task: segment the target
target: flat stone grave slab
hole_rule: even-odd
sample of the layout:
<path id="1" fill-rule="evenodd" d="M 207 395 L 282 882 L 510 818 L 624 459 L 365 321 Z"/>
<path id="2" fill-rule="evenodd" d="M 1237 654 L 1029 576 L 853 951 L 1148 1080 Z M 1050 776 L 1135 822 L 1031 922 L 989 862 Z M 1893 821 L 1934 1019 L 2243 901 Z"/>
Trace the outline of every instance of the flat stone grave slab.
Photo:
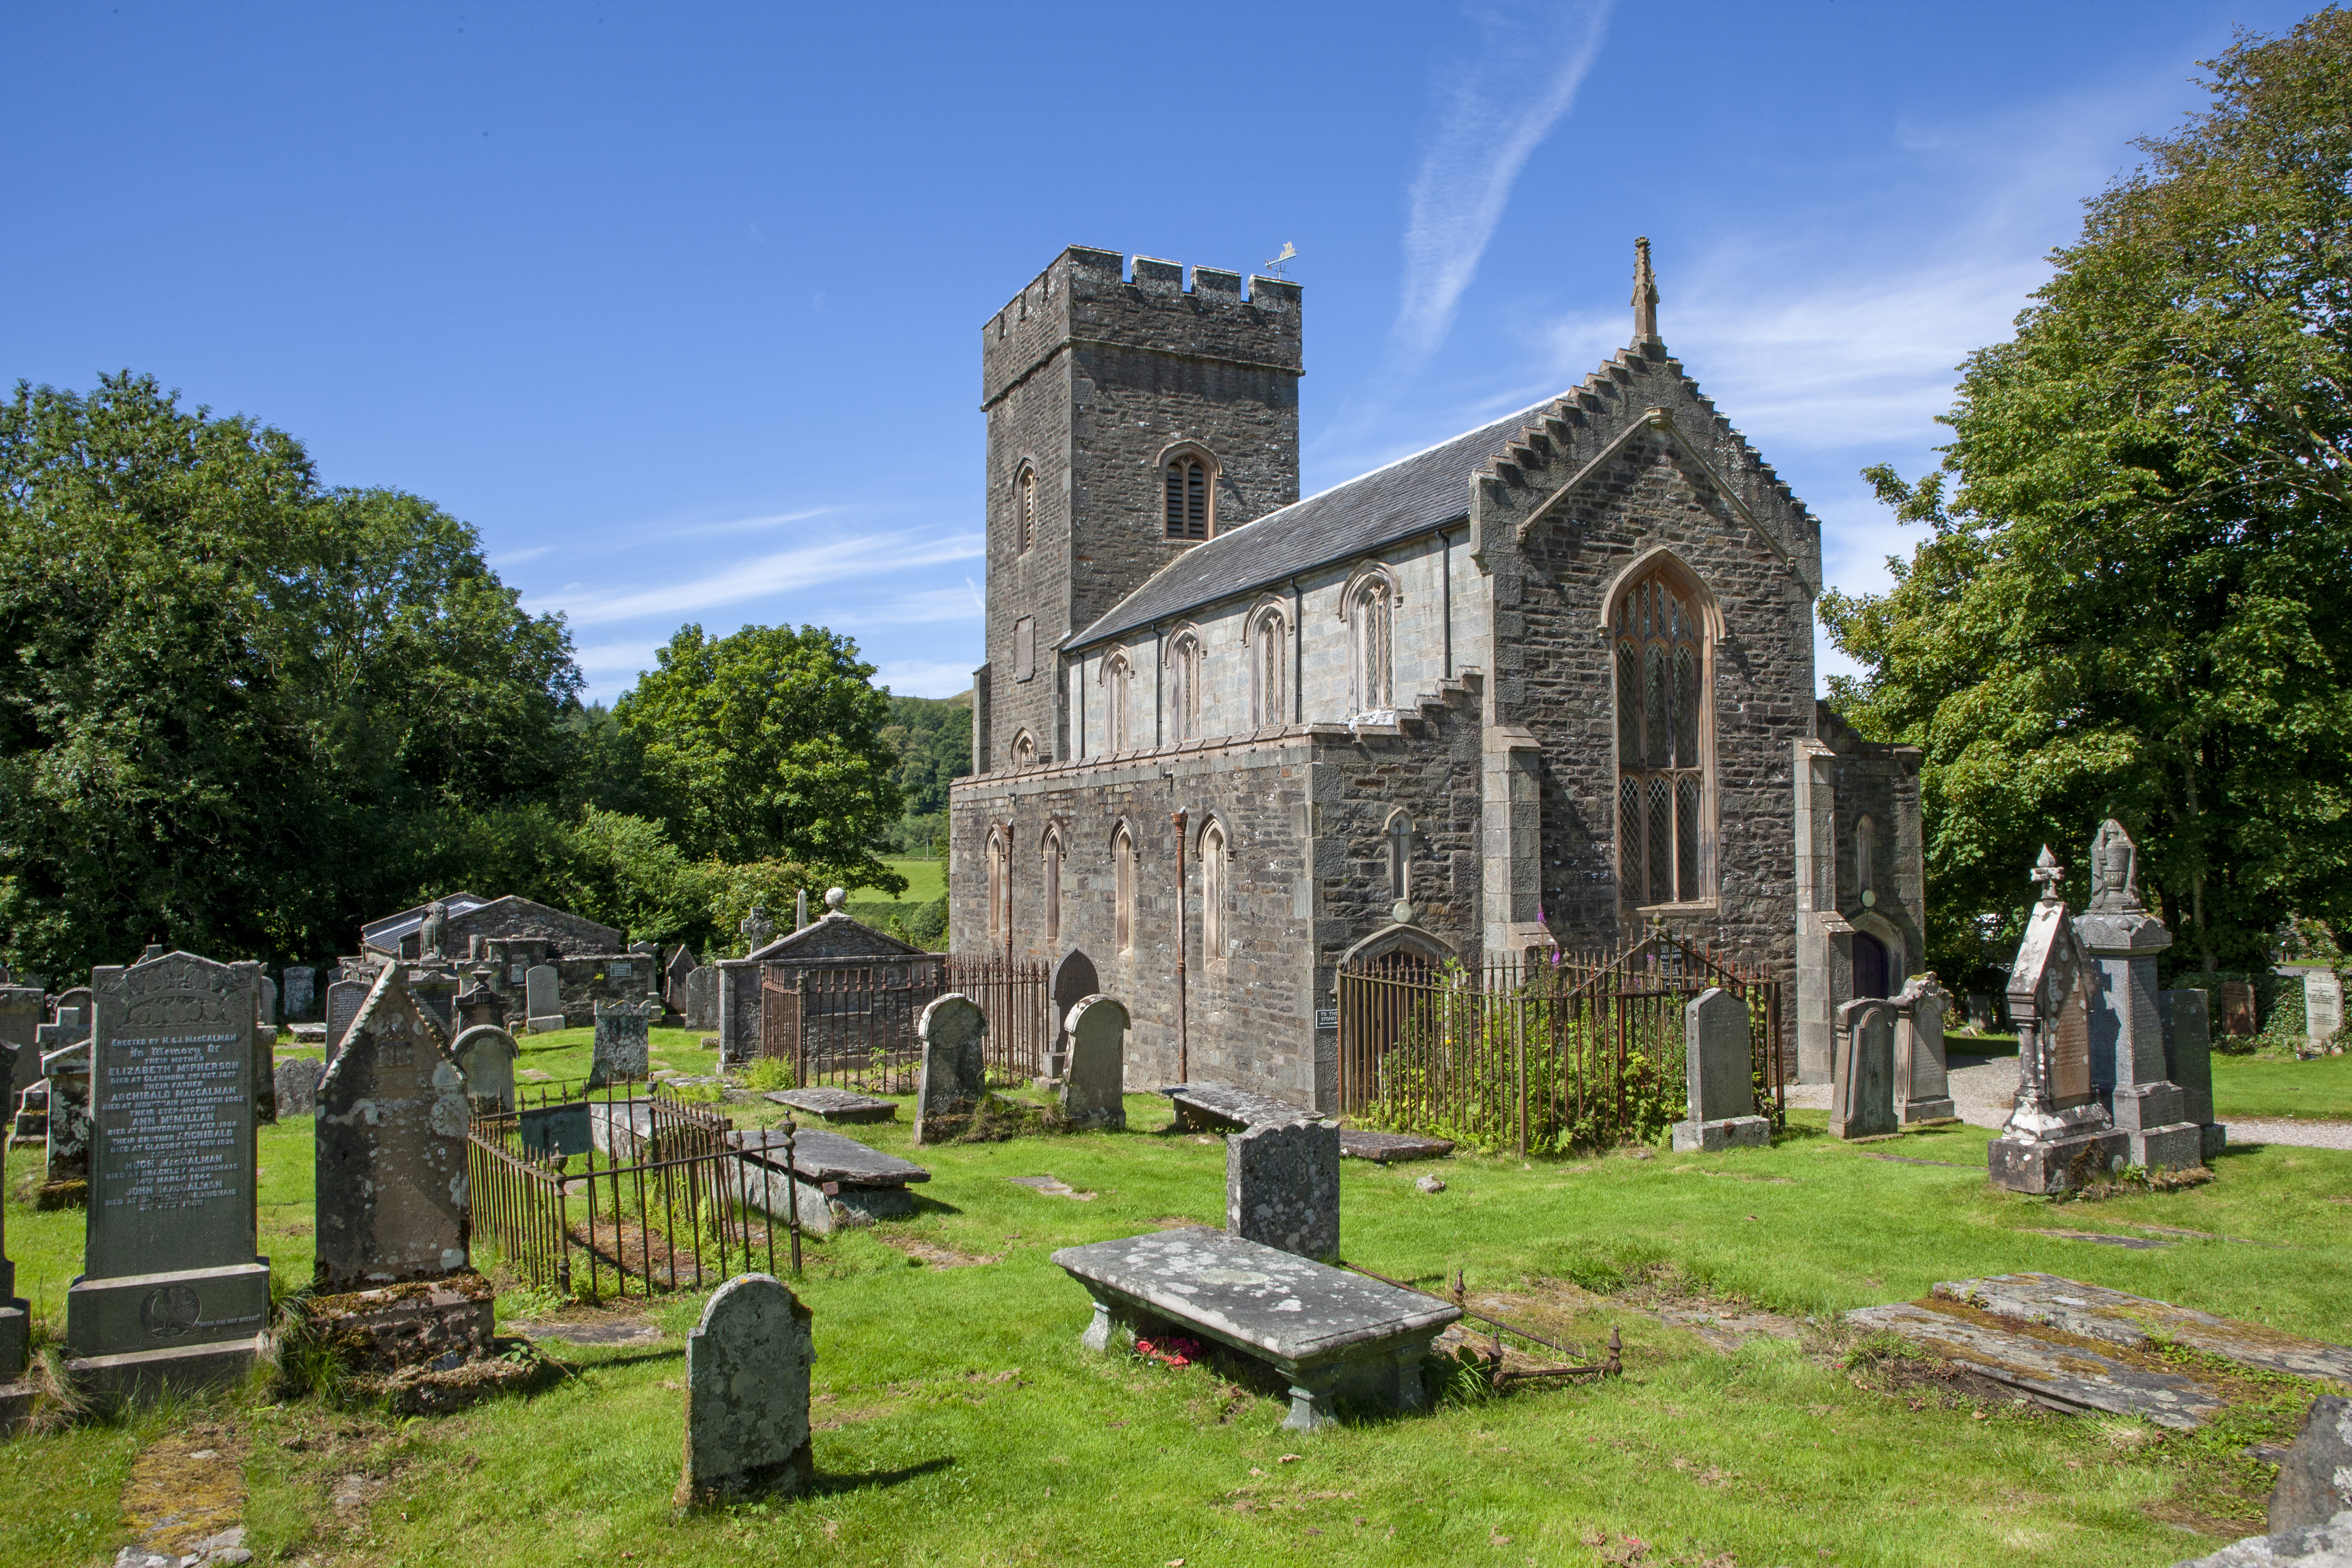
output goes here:
<path id="1" fill-rule="evenodd" d="M 1035 1176 L 1017 1176 L 1007 1179 L 1013 1184 L 1020 1185 L 1043 1194 L 1067 1197 L 1078 1201 L 1092 1201 L 1097 1194 L 1094 1193 L 1076 1190 L 1061 1181 L 1049 1175 Z"/>
<path id="2" fill-rule="evenodd" d="M 1218 1232 L 1184 1228 L 1058 1250 L 1052 1259 L 1094 1295 L 1095 1316 L 1082 1342 L 1089 1349 L 1110 1350 L 1116 1323 L 1149 1331 L 1161 1322 L 1190 1330 L 1274 1366 L 1291 1380 L 1292 1406 L 1285 1428 L 1311 1432 L 1332 1422 L 1339 1399 L 1373 1399 L 1401 1410 L 1425 1406 L 1421 1363 L 1435 1336 L 1462 1315 L 1454 1304 Z"/>
<path id="3" fill-rule="evenodd" d="M 1200 1131 L 1244 1131 L 1254 1126 L 1286 1123 L 1317 1119 L 1316 1111 L 1227 1084 L 1206 1082 L 1170 1085 L 1157 1090 L 1172 1100 L 1179 1129 Z"/>
<path id="4" fill-rule="evenodd" d="M 909 1184 L 929 1181 L 930 1173 L 908 1161 L 879 1152 L 840 1134 L 814 1129 L 797 1131 L 793 1145 L 793 1200 L 803 1230 L 824 1237 L 843 1226 L 860 1226 L 913 1213 L 916 1205 Z M 729 1142 L 738 1150 L 751 1184 L 746 1199 L 763 1212 L 782 1217 L 786 1213 L 782 1165 L 784 1132 L 773 1129 L 730 1131 Z"/>
<path id="5" fill-rule="evenodd" d="M 828 1122 L 853 1124 L 894 1121 L 898 1108 L 895 1102 L 839 1089 L 819 1087 L 766 1092 L 764 1099 L 814 1115 Z"/>
<path id="6" fill-rule="evenodd" d="M 2151 1237 L 2122 1236 L 2070 1229 L 2053 1228 L 2036 1230 L 2034 1234 L 2135 1250 L 2163 1249 L 2171 1246 L 2169 1242 Z"/>
<path id="7" fill-rule="evenodd" d="M 1935 1292 L 2005 1318 L 2045 1324 L 2081 1337 L 2135 1346 L 2157 1336 L 2241 1364 L 2294 1375 L 2352 1383 L 2352 1349 L 2045 1273 L 2020 1273 L 1937 1284 Z"/>
<path id="8" fill-rule="evenodd" d="M 2158 1426 L 2193 1430 L 2221 1412 L 2222 1401 L 2211 1389 L 2186 1376 L 2141 1369 L 2080 1345 L 2035 1335 L 2025 1323 L 2000 1329 L 1920 1303 L 1901 1302 L 1847 1312 L 1847 1322 L 1862 1329 L 1888 1329 L 1920 1347 L 2054 1409 L 2073 1413 L 2093 1410 L 2146 1418 Z"/>
<path id="9" fill-rule="evenodd" d="M 1453 1141 L 1429 1136 L 1341 1127 L 1339 1137 L 1341 1156 L 1384 1163 L 1441 1158 L 1449 1155 L 1455 1146 Z"/>
<path id="10" fill-rule="evenodd" d="M 931 1179 L 929 1171 L 905 1159 L 877 1151 L 841 1134 L 813 1129 L 797 1131 L 793 1141 L 793 1169 L 803 1180 L 854 1183 L 863 1185 L 902 1185 Z M 733 1131 L 728 1135 L 730 1144 L 763 1162 L 781 1164 L 786 1135 L 779 1129 Z"/>

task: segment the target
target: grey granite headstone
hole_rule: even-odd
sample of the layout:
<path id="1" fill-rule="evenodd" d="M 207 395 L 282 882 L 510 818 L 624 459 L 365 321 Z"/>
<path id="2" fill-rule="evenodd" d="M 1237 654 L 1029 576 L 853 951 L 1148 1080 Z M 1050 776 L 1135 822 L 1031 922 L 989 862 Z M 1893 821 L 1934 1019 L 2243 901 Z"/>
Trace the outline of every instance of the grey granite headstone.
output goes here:
<path id="1" fill-rule="evenodd" d="M 329 984 L 327 994 L 327 1034 L 328 1054 L 331 1060 L 370 992 L 371 983 L 356 980 L 340 980 Z"/>
<path id="2" fill-rule="evenodd" d="M 640 1081 L 650 1076 L 649 1033 L 652 1019 L 659 1014 L 659 1004 L 599 1003 L 595 1004 L 595 1031 L 589 1087 L 597 1088 L 610 1083 Z"/>
<path id="3" fill-rule="evenodd" d="M 290 1022 L 306 1022 L 312 1018 L 317 998 L 315 967 L 301 965 L 286 967 L 282 973 L 282 1003 L 286 1018 Z"/>
<path id="4" fill-rule="evenodd" d="M 1831 1134 L 1843 1140 L 1887 1135 L 1899 1130 L 1894 1105 L 1894 1008 L 1884 999 L 1860 998 L 1841 1005 L 1836 1013 L 1833 1054 L 1832 1100 L 1830 1122 Z"/>
<path id="5" fill-rule="evenodd" d="M 276 1064 L 275 1079 L 279 1118 L 316 1114 L 318 1086 L 324 1071 L 324 1062 L 315 1058 L 295 1058 Z"/>
<path id="6" fill-rule="evenodd" d="M 686 1417 L 682 1474 L 673 1500 L 680 1508 L 702 1506 L 755 1491 L 791 1496 L 814 1481 L 809 1411 L 811 1366 L 814 1361 L 813 1314 L 782 1283 L 767 1274 L 748 1274 L 730 1280 L 713 1294 L 688 1340 L 686 1356 Z"/>
<path id="7" fill-rule="evenodd" d="M 2209 1162 L 2227 1146 L 2227 1128 L 2216 1121 L 2212 1089 L 2210 1001 L 2207 992 L 2200 989 L 2176 989 L 2159 994 L 2158 1002 L 2166 1060 L 2166 1076 L 2183 1089 L 2183 1117 L 2200 1126 L 2203 1155 Z"/>
<path id="8" fill-rule="evenodd" d="M 1076 1004 L 1066 1015 L 1067 1061 L 1060 1093 L 1061 1110 L 1073 1121 L 1116 1130 L 1126 1128 L 1124 1100 L 1124 1055 L 1129 1018 L 1125 1005 L 1107 996 L 1088 995 Z"/>
<path id="9" fill-rule="evenodd" d="M 317 1284 L 324 1290 L 351 1290 L 444 1275 L 467 1268 L 468 1217 L 467 1142 L 469 1117 L 462 1073 L 449 1055 L 438 1022 L 408 991 L 405 965 L 385 966 L 319 1088 L 315 1173 Z"/>
<path id="10" fill-rule="evenodd" d="M 91 1053 L 86 1038 L 72 1043 L 54 1046 L 39 1058 L 45 1090 L 45 1183 L 53 1187 L 64 1183 L 87 1182 L 89 1173 Z M 61 1029 L 57 1026 L 45 1026 L 43 1033 L 80 1034 L 79 1027 Z M 65 1009 L 70 1017 L 76 1010 Z"/>
<path id="11" fill-rule="evenodd" d="M 45 995 L 38 988 L 0 985 L 0 1062 L 6 1064 L 0 1075 L 0 1099 L 5 1099 L 0 1111 L 13 1115 L 18 1096 L 40 1077 L 37 1035 L 44 1021 Z"/>
<path id="12" fill-rule="evenodd" d="M 946 1123 L 968 1116 L 986 1096 L 985 1045 L 989 1021 L 978 1005 L 961 994 L 950 993 L 934 999 L 923 1011 L 918 1026 L 922 1050 L 913 1139 L 918 1145 L 947 1133 Z"/>
<path id="13" fill-rule="evenodd" d="M 2201 1131 L 2184 1117 L 2184 1098 L 2178 1085 L 2167 1078 L 2158 997 L 2158 956 L 2172 945 L 2170 931 L 2140 900 L 2137 884 L 2137 847 L 2120 824 L 2112 819 L 2103 823 L 2089 854 L 2095 889 L 2090 909 L 2075 920 L 2076 931 L 2101 971 L 2101 980 L 2090 1000 L 2090 1059 L 2092 1081 L 2116 1130 L 2126 1134 L 2128 1163 L 2148 1169 L 2188 1167 L 2202 1163 Z"/>
<path id="14" fill-rule="evenodd" d="M 268 1267 L 256 1251 L 257 963 L 223 964 L 177 951 L 127 967 L 99 967 L 92 975 L 90 1186 L 83 1272 L 68 1289 L 67 1338 L 74 1369 L 109 1394 L 150 1393 L 165 1382 L 183 1388 L 242 1378 L 269 1322 Z"/>
<path id="15" fill-rule="evenodd" d="M 701 965 L 690 949 L 682 945 L 676 950 L 665 969 L 666 981 L 665 998 L 671 1009 L 682 1014 L 686 1011 L 686 982 Z"/>
<path id="16" fill-rule="evenodd" d="M 2340 979 L 2331 969 L 2306 970 L 2303 978 L 2306 1016 L 2306 1036 L 2312 1047 L 2325 1047 L 2332 1044 L 2343 1027 L 2343 991 Z"/>
<path id="17" fill-rule="evenodd" d="M 721 973 L 714 967 L 707 966 L 697 969 L 686 976 L 682 983 L 684 1000 L 682 1008 L 688 1029 L 709 1030 L 718 1027 L 718 985 Z"/>
<path id="18" fill-rule="evenodd" d="M 1080 1001 L 1099 993 L 1099 982 L 1095 965 L 1086 952 L 1075 949 L 1057 961 L 1052 972 L 1051 999 L 1055 1036 L 1047 1071 L 1048 1078 L 1058 1079 L 1066 1068 L 1069 1043 L 1066 1026 L 1069 1013 Z"/>
<path id="19" fill-rule="evenodd" d="M 493 1106 L 501 1112 L 515 1110 L 516 1061 L 520 1049 L 509 1032 L 493 1025 L 478 1025 L 463 1029 L 452 1044 L 451 1054 L 464 1078 L 465 1093 L 471 1106 L 483 1110 Z"/>
<path id="20" fill-rule="evenodd" d="M 1770 1142 L 1769 1121 L 1755 1114 L 1750 1015 L 1746 1002 L 1723 988 L 1713 986 L 1687 1003 L 1684 1010 L 1686 1063 L 1686 1118 L 1672 1129 L 1673 1148 L 1685 1152 L 1714 1152 L 1735 1147 L 1768 1147 Z"/>
<path id="21" fill-rule="evenodd" d="M 527 1031 L 531 1033 L 551 1032 L 564 1027 L 559 973 L 552 965 L 539 964 L 530 967 L 525 975 Z"/>
<path id="22" fill-rule="evenodd" d="M 278 1021 L 278 1005 L 277 984 L 264 973 L 257 977 L 257 1021 L 258 1025 L 274 1028 Z"/>
<path id="23" fill-rule="evenodd" d="M 1989 994 L 1970 993 L 1966 999 L 1968 1024 L 1970 1030 L 1980 1035 L 1991 1032 L 1996 1026 L 1997 1022 L 1992 997 Z"/>
<path id="24" fill-rule="evenodd" d="M 1932 973 L 1911 975 L 1894 1002 L 1897 1015 L 1894 1074 L 1898 1121 L 1906 1125 L 1956 1118 L 1958 1109 L 1950 1095 L 1945 1038 L 1945 1019 L 1950 998 Z"/>
<path id="25" fill-rule="evenodd" d="M 1339 1131 L 1336 1121 L 1314 1121 L 1261 1125 L 1228 1136 L 1226 1189 L 1227 1234 L 1307 1258 L 1327 1259 L 1338 1254 L 1339 1239 Z"/>

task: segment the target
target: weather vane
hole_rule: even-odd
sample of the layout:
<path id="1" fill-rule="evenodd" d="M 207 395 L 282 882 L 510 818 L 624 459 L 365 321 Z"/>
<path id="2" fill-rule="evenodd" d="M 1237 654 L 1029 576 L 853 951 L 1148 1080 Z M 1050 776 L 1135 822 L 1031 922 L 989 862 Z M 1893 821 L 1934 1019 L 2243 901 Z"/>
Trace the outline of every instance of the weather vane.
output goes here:
<path id="1" fill-rule="evenodd" d="M 1279 255 L 1264 262 L 1267 275 L 1273 278 L 1286 279 L 1286 266 L 1298 256 L 1294 243 L 1286 241 Z"/>

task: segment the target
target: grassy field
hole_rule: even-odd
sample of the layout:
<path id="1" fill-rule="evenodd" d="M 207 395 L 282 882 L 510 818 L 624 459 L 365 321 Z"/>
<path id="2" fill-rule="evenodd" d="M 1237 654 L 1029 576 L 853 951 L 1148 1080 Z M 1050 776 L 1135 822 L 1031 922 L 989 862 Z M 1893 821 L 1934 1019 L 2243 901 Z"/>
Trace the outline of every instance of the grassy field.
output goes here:
<path id="1" fill-rule="evenodd" d="M 2202 1549 L 2196 1535 L 2256 1531 L 2268 1472 L 2238 1454 L 2251 1436 L 2279 1431 L 2307 1392 L 2282 1386 L 2270 1415 L 2195 1436 L 1887 1391 L 1868 1361 L 1846 1365 L 1831 1315 L 1972 1274 L 2042 1268 L 2326 1338 L 2345 1339 L 2352 1154 L 2279 1148 L 2229 1153 L 2203 1188 L 2060 1205 L 1993 1193 L 1983 1181 L 1983 1131 L 1938 1129 L 1861 1151 L 1831 1141 L 1810 1112 L 1769 1152 L 1539 1162 L 1475 1158 L 1388 1170 L 1346 1163 L 1342 1245 L 1352 1262 L 1433 1285 L 1450 1268 L 1589 1345 L 1622 1329 L 1628 1375 L 1605 1385 L 1446 1400 L 1429 1416 L 1366 1422 L 1309 1438 L 1278 1430 L 1284 1403 L 1199 1365 L 1179 1370 L 1078 1350 L 1087 1298 L 1049 1262 L 1053 1248 L 1223 1215 L 1222 1143 L 1165 1132 L 1165 1100 L 1129 1097 L 1130 1131 L 927 1150 L 923 1211 L 909 1220 L 812 1244 L 801 1290 L 817 1314 L 815 1494 L 674 1520 L 685 1332 L 698 1298 L 568 1309 L 566 1316 L 649 1317 L 662 1340 L 613 1352 L 553 1346 L 576 1373 L 551 1391 L 444 1419 L 400 1423 L 302 1404 L 251 1410 L 249 1542 L 264 1562 L 738 1564 L 746 1559 L 860 1563 L 1926 1563 L 2019 1560 L 2159 1565 Z M 102 1563 L 124 1539 L 113 1510 L 131 1454 L 185 1411 L 0 1446 L 0 1562 Z M 281 1274 L 308 1276 L 308 1120 L 263 1134 L 265 1246 Z M 45 1332 L 58 1323 L 82 1219 L 11 1206 L 6 1234 Z M 1811 1323 L 1801 1344 L 1762 1337 L 1727 1355 L 1642 1310 L 1673 1294 L 1748 1302 Z M 2035 1234 L 2049 1227 L 2129 1234 L 2143 1224 L 2212 1233 L 2139 1252 Z M 572 1077 L 585 1066 L 584 1031 L 527 1040 L 524 1066 Z M 710 1059 L 685 1036 L 656 1042 L 656 1056 L 690 1071 Z M 1040 1195 L 1007 1179 L 1045 1173 L 1093 1197 Z M 330 1499 L 350 1474 L 368 1476 L 365 1503 L 339 1510 Z M 877 1147 L 906 1151 L 904 1124 L 869 1130 Z M 1435 1171 L 1447 1190 L 1423 1195 L 1413 1178 Z"/>
<path id="2" fill-rule="evenodd" d="M 883 864 L 907 878 L 909 885 L 906 892 L 898 896 L 898 901 L 908 903 L 931 902 L 945 895 L 946 864 L 945 859 L 887 859 Z M 850 889 L 850 901 L 884 898 L 877 889 Z"/>
<path id="3" fill-rule="evenodd" d="M 2213 1084 L 2217 1115 L 2225 1122 L 2232 1117 L 2322 1120 L 2352 1118 L 2352 1055 L 2315 1058 L 2306 1062 L 2271 1057 L 2234 1057 L 2216 1055 L 2212 1059 Z"/>

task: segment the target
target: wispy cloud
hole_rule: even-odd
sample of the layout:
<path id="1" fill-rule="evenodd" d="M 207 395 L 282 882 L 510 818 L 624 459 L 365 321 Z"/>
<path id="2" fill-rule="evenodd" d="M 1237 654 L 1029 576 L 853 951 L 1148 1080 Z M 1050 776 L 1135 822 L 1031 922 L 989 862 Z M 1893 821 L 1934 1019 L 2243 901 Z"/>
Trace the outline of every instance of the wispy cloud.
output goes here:
<path id="1" fill-rule="evenodd" d="M 1410 186 L 1403 290 L 1392 339 L 1402 366 L 1416 366 L 1444 341 L 1528 159 L 1570 107 L 1601 44 L 1611 7 L 1608 0 L 1507 0 L 1471 10 L 1481 38 L 1475 59 L 1449 68 L 1439 90 L 1435 129 Z"/>
<path id="2" fill-rule="evenodd" d="M 556 547 L 552 545 L 542 545 L 499 552 L 487 557 L 487 563 L 495 570 L 523 563 L 552 553 Z"/>
<path id="3" fill-rule="evenodd" d="M 896 660 L 880 665 L 875 682 L 897 695 L 941 698 L 958 695 L 972 686 L 972 664 L 916 660 Z"/>
<path id="4" fill-rule="evenodd" d="M 835 506 L 819 506 L 797 510 L 695 524 L 660 526 L 657 532 L 664 540 L 725 535 L 761 531 L 832 514 L 843 510 Z"/>
<path id="5" fill-rule="evenodd" d="M 923 590 L 835 615 L 831 624 L 840 626 L 905 626 L 978 621 L 985 615 L 985 602 L 968 581 L 961 585 Z"/>
<path id="6" fill-rule="evenodd" d="M 539 597 L 529 605 L 533 611 L 560 610 L 576 626 L 604 624 L 657 616 L 680 616 L 866 576 L 881 580 L 913 567 L 980 557 L 985 545 L 980 533 L 926 536 L 907 532 L 868 534 L 769 553 L 736 562 L 693 578 L 666 584 L 622 589 L 572 587 Z"/>

